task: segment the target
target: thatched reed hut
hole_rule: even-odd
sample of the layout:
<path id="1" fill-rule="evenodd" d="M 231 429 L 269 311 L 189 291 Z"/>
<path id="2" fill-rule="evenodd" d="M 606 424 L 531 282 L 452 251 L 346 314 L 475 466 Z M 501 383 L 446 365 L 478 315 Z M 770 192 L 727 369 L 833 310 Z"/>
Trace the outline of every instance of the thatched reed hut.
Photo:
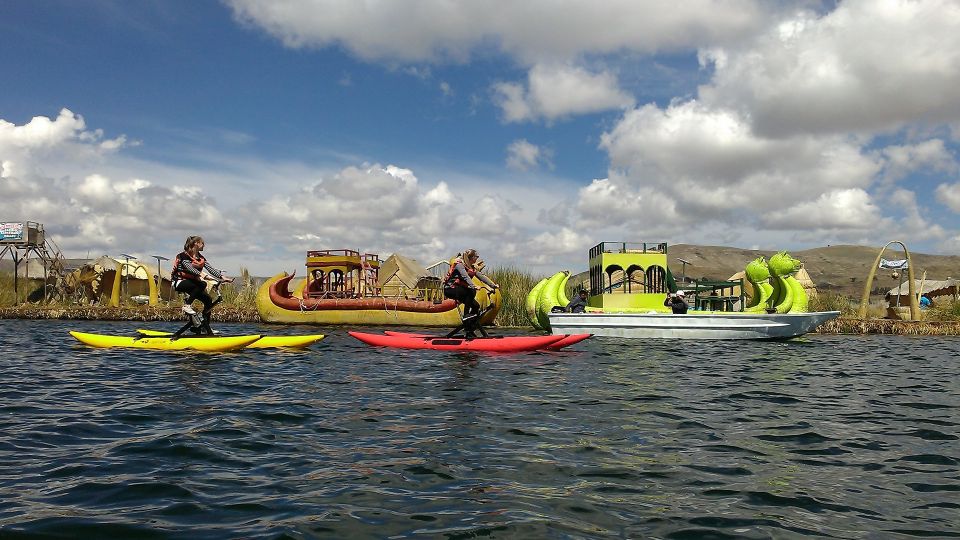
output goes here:
<path id="1" fill-rule="evenodd" d="M 941 301 L 957 300 L 958 296 L 958 280 L 948 278 L 944 280 L 914 279 L 915 292 L 920 296 L 926 296 L 934 305 Z M 905 281 L 897 287 L 886 292 L 885 299 L 888 303 L 887 310 L 887 318 L 909 320 L 909 308 L 910 304 L 909 289 L 909 283 Z"/>

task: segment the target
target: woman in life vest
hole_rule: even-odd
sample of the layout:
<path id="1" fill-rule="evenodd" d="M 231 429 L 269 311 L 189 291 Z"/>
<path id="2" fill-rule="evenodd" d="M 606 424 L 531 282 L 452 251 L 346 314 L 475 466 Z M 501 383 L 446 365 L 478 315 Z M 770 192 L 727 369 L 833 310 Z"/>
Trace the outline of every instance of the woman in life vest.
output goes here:
<path id="1" fill-rule="evenodd" d="M 499 285 L 495 283 L 479 271 L 475 266 L 480 257 L 475 249 L 467 249 L 458 257 L 450 268 L 444 282 L 444 297 L 456 300 L 465 306 L 464 319 L 479 314 L 480 306 L 475 297 L 478 289 L 471 278 L 476 277 L 482 282 L 493 289 L 498 289 Z"/>
<path id="2" fill-rule="evenodd" d="M 195 311 L 191 305 L 195 300 L 200 300 L 203 305 L 203 314 L 207 317 L 213 306 L 213 300 L 206 290 L 207 285 L 205 279 L 213 279 L 219 282 L 231 282 L 234 280 L 226 276 L 219 270 L 210 265 L 201 253 L 204 248 L 204 240 L 199 236 L 189 236 L 184 245 L 184 251 L 175 256 L 171 278 L 175 291 L 187 294 L 182 310 L 189 315 L 196 315 Z"/>

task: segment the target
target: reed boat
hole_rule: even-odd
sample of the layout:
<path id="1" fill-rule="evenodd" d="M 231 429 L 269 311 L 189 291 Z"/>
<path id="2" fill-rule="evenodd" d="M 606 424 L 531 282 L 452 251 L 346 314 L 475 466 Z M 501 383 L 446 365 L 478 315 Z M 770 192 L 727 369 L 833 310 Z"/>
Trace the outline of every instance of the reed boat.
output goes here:
<path id="1" fill-rule="evenodd" d="M 460 324 L 463 308 L 452 300 L 443 298 L 441 279 L 423 270 L 404 268 L 416 278 L 409 285 L 393 278 L 396 272 L 381 276 L 383 264 L 378 255 L 347 249 L 307 251 L 305 278 L 294 283 L 295 274 L 281 273 L 270 278 L 259 288 L 256 303 L 261 320 L 265 322 L 296 324 L 390 325 L 438 327 L 454 327 Z M 491 324 L 499 311 L 501 304 L 501 294 L 489 294 L 476 279 L 478 287 L 477 299 L 483 307 L 494 305 L 483 317 L 480 324 Z"/>

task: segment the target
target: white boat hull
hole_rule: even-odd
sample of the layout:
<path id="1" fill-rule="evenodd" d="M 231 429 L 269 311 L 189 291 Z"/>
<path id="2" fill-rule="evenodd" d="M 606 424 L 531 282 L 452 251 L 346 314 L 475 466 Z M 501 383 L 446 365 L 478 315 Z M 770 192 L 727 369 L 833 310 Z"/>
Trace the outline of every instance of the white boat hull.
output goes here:
<path id="1" fill-rule="evenodd" d="M 812 331 L 822 324 L 839 316 L 839 311 L 787 314 L 746 313 L 741 312 L 721 313 L 691 313 L 684 315 L 657 313 L 551 313 L 549 316 L 552 334 L 590 333 L 596 336 L 604 336 L 629 338 L 676 339 L 716 339 L 720 340 L 747 339 L 785 339 L 799 336 Z"/>

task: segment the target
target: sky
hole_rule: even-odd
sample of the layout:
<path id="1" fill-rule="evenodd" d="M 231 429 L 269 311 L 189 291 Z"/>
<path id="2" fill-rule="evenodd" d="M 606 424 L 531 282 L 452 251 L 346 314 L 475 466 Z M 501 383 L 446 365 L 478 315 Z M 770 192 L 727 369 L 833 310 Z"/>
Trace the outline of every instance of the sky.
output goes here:
<path id="1" fill-rule="evenodd" d="M 960 248 L 960 9 L 958 0 L 603 0 L 450 0 L 6 0 L 0 6 L 0 221 L 38 221 L 67 257 L 176 255 L 188 235 L 202 235 L 210 262 L 236 276 L 242 267 L 259 276 L 302 270 L 306 250 L 349 248 L 382 256 L 400 252 L 427 265 L 475 247 L 488 265 L 513 267 L 544 275 L 562 269 L 585 270 L 588 248 L 602 241 L 661 242 L 793 250 L 839 244 L 880 245 L 899 239 L 914 253 L 955 254 Z"/>

